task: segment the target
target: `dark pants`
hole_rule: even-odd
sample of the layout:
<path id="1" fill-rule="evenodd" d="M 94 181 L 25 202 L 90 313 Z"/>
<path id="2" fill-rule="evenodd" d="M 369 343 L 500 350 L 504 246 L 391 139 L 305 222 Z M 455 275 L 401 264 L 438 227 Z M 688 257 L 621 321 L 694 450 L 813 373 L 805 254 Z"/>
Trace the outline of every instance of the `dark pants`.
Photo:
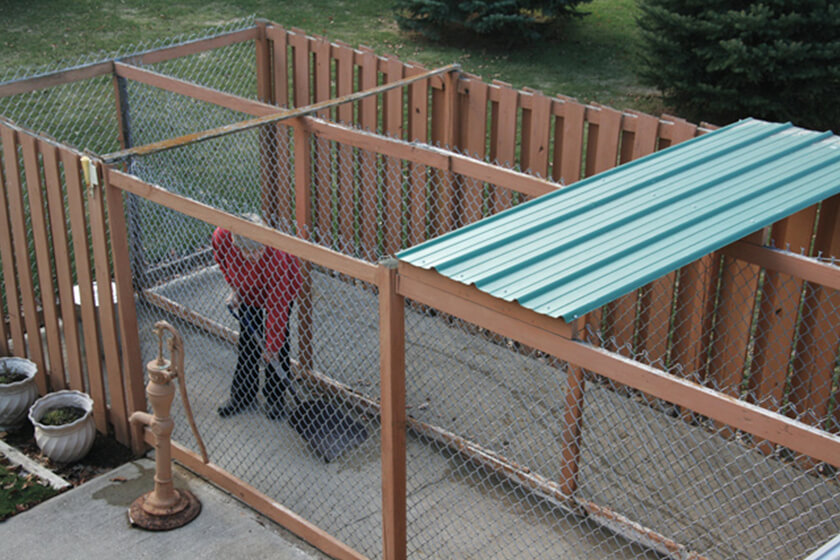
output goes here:
<path id="1" fill-rule="evenodd" d="M 244 406 L 254 402 L 259 388 L 259 376 L 263 350 L 264 313 L 261 308 L 244 305 L 239 305 L 240 336 L 238 343 L 238 358 L 231 389 L 232 401 Z M 273 364 L 268 364 L 265 369 L 265 382 L 263 393 L 269 407 L 278 404 L 283 405 L 285 391 L 289 385 L 288 375 L 290 370 L 288 323 L 287 323 L 284 343 L 278 354 L 276 363 L 280 365 L 280 371 L 276 370 Z"/>

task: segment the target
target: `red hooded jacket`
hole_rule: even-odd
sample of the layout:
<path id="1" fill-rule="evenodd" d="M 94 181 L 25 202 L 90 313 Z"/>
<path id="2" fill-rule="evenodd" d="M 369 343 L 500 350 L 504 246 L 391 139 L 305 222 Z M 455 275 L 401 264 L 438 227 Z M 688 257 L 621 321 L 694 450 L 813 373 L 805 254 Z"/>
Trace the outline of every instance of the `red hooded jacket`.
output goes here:
<path id="1" fill-rule="evenodd" d="M 290 305 L 299 292 L 302 282 L 299 262 L 297 258 L 277 249 L 266 247 L 259 260 L 249 261 L 233 243 L 232 234 L 226 229 L 218 228 L 213 233 L 212 244 L 214 251 L 214 257 L 224 275 L 226 281 L 238 295 L 240 303 L 263 309 L 266 314 L 265 342 L 267 352 L 276 353 L 281 349 L 285 340 L 286 327 L 289 317 Z"/>

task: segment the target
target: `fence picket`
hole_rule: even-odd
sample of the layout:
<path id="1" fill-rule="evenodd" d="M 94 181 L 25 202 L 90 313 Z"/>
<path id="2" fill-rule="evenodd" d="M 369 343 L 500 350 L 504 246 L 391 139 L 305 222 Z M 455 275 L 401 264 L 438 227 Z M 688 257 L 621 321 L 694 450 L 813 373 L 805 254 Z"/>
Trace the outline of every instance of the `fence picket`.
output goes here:
<path id="1" fill-rule="evenodd" d="M 107 205 L 109 231 L 113 258 L 113 270 L 117 302 L 123 370 L 118 380 L 109 378 L 109 384 L 118 381 L 118 385 L 125 395 L 126 405 L 117 410 L 112 409 L 112 418 L 115 424 L 125 425 L 131 432 L 130 438 L 120 442 L 126 445 L 130 445 L 136 454 L 143 451 L 143 427 L 139 425 L 129 425 L 128 419 L 131 413 L 138 410 L 145 411 L 146 407 L 144 380 L 144 371 L 141 354 L 137 315 L 134 297 L 135 292 L 133 284 L 124 205 L 123 192 L 109 183 L 110 173 L 103 169 L 105 185 L 104 189 Z"/>
<path id="2" fill-rule="evenodd" d="M 271 25 L 266 28 L 267 39 L 269 39 L 272 53 L 272 63 L 273 93 L 275 104 L 281 107 L 289 107 L 289 86 L 291 82 L 288 71 L 289 67 L 288 60 L 288 34 L 284 29 Z"/>
<path id="3" fill-rule="evenodd" d="M 64 167 L 74 254 L 81 322 L 84 340 L 84 353 L 87 369 L 89 386 L 87 391 L 94 400 L 94 420 L 99 432 L 107 434 L 108 426 L 106 400 L 101 359 L 102 353 L 97 325 L 96 302 L 93 292 L 93 269 L 89 252 L 87 216 L 84 199 L 84 188 L 81 181 L 79 156 L 64 149 L 60 149 L 60 158 Z M 72 387 L 83 391 L 84 387 Z"/>
<path id="4" fill-rule="evenodd" d="M 25 356 L 25 345 L 23 319 L 21 315 L 21 308 L 15 263 L 14 250 L 12 242 L 12 225 L 10 219 L 7 193 L 10 188 L 9 170 L 5 166 L 5 157 L 0 159 L 0 260 L 3 264 L 3 275 L 7 313 L 9 318 L 9 328 L 14 355 Z M 4 335 L 3 344 L 4 352 L 8 352 L 7 341 Z M 0 141 L 0 147 L 5 155 L 5 144 Z M 0 132 L 4 127 L 0 123 Z"/>
<path id="5" fill-rule="evenodd" d="M 496 81 L 492 83 L 497 86 L 499 91 L 499 101 L 492 104 L 490 159 L 493 163 L 504 167 L 513 168 L 516 162 L 516 135 L 518 115 L 518 91 L 503 82 Z M 497 189 L 493 194 L 493 202 L 496 213 L 511 207 L 512 203 L 512 192 L 506 189 Z"/>
<path id="6" fill-rule="evenodd" d="M 646 351 L 651 360 L 665 360 L 666 356 L 670 329 L 670 311 L 673 300 L 673 293 L 675 274 L 671 273 L 653 282 L 639 291 L 629 294 L 617 302 L 615 308 L 615 315 L 618 322 L 612 329 L 619 345 L 634 342 L 634 352 Z M 651 154 L 656 148 L 658 119 L 649 115 L 633 113 L 637 117 L 622 120 L 622 126 L 626 128 L 629 119 L 636 126 L 633 131 L 623 130 L 619 156 L 621 164 Z M 630 312 L 638 304 L 639 308 L 638 319 L 632 322 Z M 635 313 L 631 316 L 635 319 Z"/>
<path id="7" fill-rule="evenodd" d="M 337 218 L 341 245 L 347 249 L 355 249 L 355 221 L 358 207 L 354 185 L 354 153 L 351 147 L 340 142 L 338 146 L 337 176 L 339 209 Z M 354 73 L 353 50 L 341 44 L 336 51 L 336 90 L 339 98 L 353 93 L 353 79 Z M 353 105 L 348 103 L 339 106 L 337 110 L 338 122 L 349 125 L 353 123 Z"/>
<path id="8" fill-rule="evenodd" d="M 427 201 L 427 180 L 428 168 L 422 164 L 410 162 L 408 166 L 409 180 L 409 202 L 410 212 L 408 220 L 408 242 L 409 246 L 420 243 L 426 239 Z M 428 138 L 429 88 L 428 79 L 411 84 L 409 91 L 409 102 L 408 137 L 409 141 L 426 142 Z M 422 73 L 425 69 L 421 66 L 410 66 L 405 75 L 410 76 Z"/>
<path id="9" fill-rule="evenodd" d="M 313 160 L 315 181 L 313 207 L 316 217 L 314 222 L 318 241 L 329 246 L 334 242 L 333 229 L 334 210 L 333 205 L 332 170 L 332 156 L 329 142 L 319 140 L 314 143 L 315 151 Z M 329 100 L 332 96 L 331 85 L 332 71 L 330 53 L 330 43 L 321 37 L 312 41 L 313 63 L 313 69 L 314 103 Z M 330 109 L 324 109 L 315 113 L 319 118 L 330 119 Z"/>
<path id="10" fill-rule="evenodd" d="M 552 171 L 552 177 L 555 181 L 559 181 L 566 186 L 581 179 L 583 155 L 583 147 L 586 106 L 567 98 L 562 105 L 562 116 L 556 118 L 555 129 L 555 136 Z"/>
<path id="11" fill-rule="evenodd" d="M 19 139 L 23 151 L 24 168 L 29 204 L 29 211 L 36 263 L 41 296 L 40 300 L 43 312 L 43 326 L 47 344 L 48 374 L 50 388 L 55 391 L 65 388 L 63 354 L 61 348 L 52 266 L 49 258 L 52 251 L 47 233 L 47 220 L 37 142 L 35 138 L 28 134 L 20 134 Z"/>
<path id="12" fill-rule="evenodd" d="M 674 302 L 676 273 L 671 273 L 652 282 L 641 290 L 639 294 L 640 300 L 639 305 L 640 309 L 638 325 L 637 346 L 637 353 L 646 352 L 650 361 L 656 363 L 661 361 L 660 368 L 666 361 L 672 326 L 671 315 L 671 309 Z"/>
<path id="13" fill-rule="evenodd" d="M 359 158 L 360 173 L 359 196 L 360 205 L 359 216 L 361 227 L 361 241 L 362 255 L 374 260 L 377 255 L 377 210 L 375 202 L 378 190 L 377 177 L 377 155 L 369 151 L 362 151 Z M 375 87 L 378 81 L 377 64 L 376 56 L 371 49 L 362 49 L 358 90 L 365 90 Z M 377 130 L 377 97 L 369 96 L 360 101 L 359 111 L 360 123 L 363 129 L 374 132 Z"/>
<path id="14" fill-rule="evenodd" d="M 660 132 L 659 149 L 663 149 L 695 137 L 698 131 L 698 126 L 685 120 L 671 115 L 663 114 L 662 118 L 670 122 L 667 126 L 660 121 Z"/>
<path id="15" fill-rule="evenodd" d="M 839 432 L 840 425 L 834 424 L 827 418 L 829 403 L 832 393 L 832 383 L 838 356 L 837 341 L 840 337 L 840 321 L 836 318 L 840 307 L 840 292 L 808 283 L 806 287 L 804 309 L 807 314 L 801 321 L 796 356 L 793 362 L 793 373 L 790 385 L 790 402 L 805 422 L 817 424 L 824 429 Z M 814 246 L 815 253 L 833 256 L 840 256 L 840 194 L 822 202 Z M 838 417 L 836 401 L 833 417 Z M 811 413 L 802 415 L 806 410 Z"/>
<path id="16" fill-rule="evenodd" d="M 67 358 L 67 380 L 70 388 L 84 387 L 80 342 L 73 293 L 73 280 L 71 267 L 64 199 L 62 195 L 57 149 L 46 142 L 39 142 L 39 150 L 42 155 L 51 226 L 52 241 L 59 301 Z"/>
<path id="17" fill-rule="evenodd" d="M 586 161 L 585 169 L 587 177 L 615 167 L 618 161 L 618 156 L 622 121 L 623 117 L 622 113 L 605 106 L 598 106 L 598 122 L 589 121 Z"/>
<path id="18" fill-rule="evenodd" d="M 271 156 L 277 160 L 273 167 L 276 174 L 273 185 L 277 192 L 268 200 L 274 207 L 274 213 L 268 217 L 270 222 L 288 224 L 294 221 L 292 200 L 293 194 L 292 159 L 290 155 L 292 150 L 292 135 L 289 126 L 279 125 L 274 132 L 274 151 Z M 267 29 L 267 35 L 271 42 L 272 53 L 273 103 L 281 107 L 290 107 L 293 103 L 294 94 L 292 88 L 294 81 L 289 72 L 290 64 L 290 55 L 289 34 L 286 30 L 270 25 Z"/>
<path id="19" fill-rule="evenodd" d="M 713 252 L 684 267 L 679 272 L 679 285 L 676 291 L 676 303 L 673 324 L 673 345 L 669 362 L 670 370 L 676 371 L 677 366 L 681 367 L 684 376 L 700 382 L 706 373 L 707 352 L 712 324 L 717 285 L 720 272 L 720 256 Z"/>
<path id="20" fill-rule="evenodd" d="M 19 135 L 13 129 L 3 126 L 1 131 L 4 150 L 7 194 L 12 227 L 14 249 L 15 267 L 19 275 L 19 285 L 23 311 L 27 345 L 15 350 L 17 355 L 23 357 L 29 356 L 39 369 L 36 380 L 40 394 L 46 394 L 48 389 L 47 374 L 43 346 L 40 332 L 39 315 L 36 303 L 33 278 L 28 244 L 22 188 L 22 176 L 18 157 Z"/>
<path id="21" fill-rule="evenodd" d="M 757 329 L 755 336 L 756 342 L 749 383 L 752 401 L 772 410 L 780 410 L 784 391 L 795 329 L 799 314 L 800 297 L 789 298 L 783 294 L 800 294 L 804 282 L 788 275 L 767 269 L 765 275 Z M 818 209 L 814 205 L 774 225 L 772 231 L 776 246 L 784 248 L 789 244 L 792 251 L 797 252 L 802 248 L 808 250 Z"/>
<path id="22" fill-rule="evenodd" d="M 521 167 L 523 171 L 543 177 L 548 176 L 548 155 L 550 138 L 551 112 L 551 99 L 538 92 L 525 90 L 532 94 L 530 108 L 522 110 Z"/>
<path id="23" fill-rule="evenodd" d="M 385 254 L 395 254 L 402 246 L 401 232 L 402 220 L 402 163 L 399 159 L 391 157 L 385 157 L 383 168 L 383 195 L 384 229 L 383 233 Z M 383 124 L 385 134 L 394 138 L 403 139 L 403 88 L 397 88 L 384 93 L 383 108 Z M 395 82 L 403 78 L 404 65 L 396 58 L 389 58 L 386 62 L 385 83 Z"/>
<path id="24" fill-rule="evenodd" d="M 461 145 L 463 150 L 468 156 L 483 160 L 486 152 L 487 133 L 486 129 L 487 119 L 487 108 L 489 88 L 486 83 L 474 77 L 467 80 L 466 93 L 459 97 L 460 105 L 459 114 L 464 121 L 460 127 L 462 134 Z M 461 177 L 461 187 L 458 199 L 460 206 L 460 218 L 459 222 L 461 226 L 472 223 L 482 218 L 484 202 L 484 182 L 466 177 Z"/>
<path id="25" fill-rule="evenodd" d="M 744 379 L 750 333 L 760 270 L 758 266 L 741 262 L 726 256 L 723 260 L 720 292 L 709 364 L 709 378 L 716 389 L 736 398 L 740 396 L 740 387 Z M 745 238 L 751 242 L 760 244 L 762 231 Z"/>
<path id="26" fill-rule="evenodd" d="M 433 88 L 431 96 L 431 140 L 432 144 L 449 149 L 453 147 L 456 132 L 455 125 L 452 121 L 453 115 L 453 104 L 456 99 L 456 93 L 452 79 L 446 79 L 442 89 Z M 456 198 L 454 177 L 451 172 L 437 170 L 431 174 L 437 179 L 437 195 L 433 197 L 434 203 L 431 210 L 432 235 L 436 236 L 452 231 L 455 227 Z"/>
<path id="27" fill-rule="evenodd" d="M 114 427 L 115 438 L 119 441 L 130 441 L 129 431 L 127 423 L 122 417 L 125 413 L 125 400 L 122 382 L 122 372 L 119 353 L 119 342 L 117 338 L 117 325 L 114 306 L 114 295 L 112 291 L 112 277 L 109 259 L 108 233 L 106 222 L 104 192 L 101 186 L 91 188 L 88 209 L 90 218 L 91 240 L 93 248 L 94 266 L 100 323 L 100 332 L 105 362 L 105 370 L 108 380 L 108 394 L 111 413 L 110 419 Z M 102 176 L 102 169 L 97 167 L 97 172 Z"/>
<path id="28" fill-rule="evenodd" d="M 302 107 L 311 104 L 310 87 L 310 54 L 308 46 L 308 39 L 303 32 L 296 32 L 289 35 L 289 43 L 292 47 L 293 81 L 293 103 L 294 107 Z"/>

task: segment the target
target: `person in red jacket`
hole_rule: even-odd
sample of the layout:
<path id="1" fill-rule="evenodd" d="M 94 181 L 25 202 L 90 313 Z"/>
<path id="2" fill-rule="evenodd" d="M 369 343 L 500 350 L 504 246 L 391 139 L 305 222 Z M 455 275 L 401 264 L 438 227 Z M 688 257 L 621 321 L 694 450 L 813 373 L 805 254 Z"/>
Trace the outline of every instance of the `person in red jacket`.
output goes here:
<path id="1" fill-rule="evenodd" d="M 285 415 L 285 392 L 289 385 L 288 377 L 290 369 L 288 326 L 292 305 L 301 287 L 302 279 L 299 261 L 295 257 L 219 227 L 213 233 L 212 242 L 214 257 L 232 291 L 225 302 L 240 322 L 237 362 L 230 391 L 230 399 L 218 408 L 218 414 L 225 418 L 239 413 L 255 405 L 259 386 L 260 364 L 266 363 L 263 392 L 266 402 L 266 415 L 271 419 L 283 419 Z M 246 219 L 262 225 L 261 219 L 255 215 L 245 215 Z M 275 363 L 283 370 L 278 372 Z"/>

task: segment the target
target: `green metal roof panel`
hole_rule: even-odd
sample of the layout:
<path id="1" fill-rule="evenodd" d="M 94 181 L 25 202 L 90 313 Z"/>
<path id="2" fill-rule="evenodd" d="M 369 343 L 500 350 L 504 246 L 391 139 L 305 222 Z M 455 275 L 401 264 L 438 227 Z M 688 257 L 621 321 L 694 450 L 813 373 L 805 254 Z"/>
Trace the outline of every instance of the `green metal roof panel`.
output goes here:
<path id="1" fill-rule="evenodd" d="M 570 321 L 730 243 L 840 192 L 840 139 L 829 132 L 819 133 L 784 124 L 747 119 L 605 172 L 398 253 L 398 260 L 437 272 L 505 300 L 517 302 L 540 313 Z"/>

